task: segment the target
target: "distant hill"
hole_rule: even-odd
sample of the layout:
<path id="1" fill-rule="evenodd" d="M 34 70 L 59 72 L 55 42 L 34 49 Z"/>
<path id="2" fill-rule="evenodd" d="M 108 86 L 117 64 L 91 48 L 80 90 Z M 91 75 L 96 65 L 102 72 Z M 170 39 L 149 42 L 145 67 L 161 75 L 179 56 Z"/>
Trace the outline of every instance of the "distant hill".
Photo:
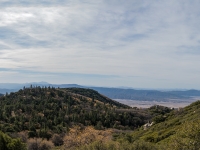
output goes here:
<path id="1" fill-rule="evenodd" d="M 16 92 L 20 89 L 0 89 L 0 93 L 4 94 L 12 92 Z"/>
<path id="2" fill-rule="evenodd" d="M 32 82 L 30 83 L 26 83 L 22 84 L 18 83 L 0 83 L 0 93 L 6 94 L 6 92 L 8 93 L 13 92 L 17 92 L 19 90 L 25 88 L 23 87 L 29 88 L 30 86 L 35 87 L 35 86 L 46 87 L 53 87 L 58 88 L 56 87 L 65 88 L 69 88 L 73 87 L 82 88 L 80 87 L 84 88 L 85 87 L 80 85 L 74 84 L 50 84 L 46 82 Z"/>
<path id="3" fill-rule="evenodd" d="M 1 94 L 0 92 L 0 96 L 3 96 L 5 94 Z"/>
<path id="4" fill-rule="evenodd" d="M 176 95 L 187 96 L 200 96 L 200 91 L 198 90 L 188 90 L 184 91 L 171 91 L 169 92 Z"/>
<path id="5" fill-rule="evenodd" d="M 27 88 L 31 86 L 32 84 L 33 88 L 35 86 L 45 87 L 46 85 L 46 87 L 51 86 L 52 88 L 52 86 L 57 88 L 58 87 L 62 88 L 77 87 L 85 87 L 77 84 L 52 84 L 45 82 L 32 82 L 30 83 L 0 83 L 0 89 L 23 89 L 21 88 L 27 87 Z"/>
<path id="6" fill-rule="evenodd" d="M 195 90 L 175 91 L 169 91 L 149 90 L 141 90 L 143 89 L 138 90 L 134 89 L 118 88 L 95 87 L 84 86 L 76 84 L 50 84 L 46 82 L 34 82 L 30 83 L 21 84 L 9 83 L 0 83 L 0 93 L 6 94 L 6 92 L 10 93 L 11 92 L 15 92 L 19 90 L 19 89 L 23 89 L 25 87 L 29 88 L 32 84 L 33 87 L 38 86 L 42 87 L 46 87 L 65 88 L 74 88 L 72 87 L 80 88 L 84 88 L 89 89 L 87 88 L 93 89 L 106 96 L 112 99 L 124 99 L 128 100 L 128 99 L 132 100 L 136 100 L 157 101 L 163 101 L 171 99 L 180 99 L 178 100 L 185 99 L 183 100 L 188 99 L 195 96 L 200 96 L 200 92 L 199 90 Z"/>
<path id="7" fill-rule="evenodd" d="M 150 101 L 157 100 L 177 99 L 186 99 L 191 95 L 181 95 L 185 92 L 179 94 L 178 92 L 165 92 L 154 90 L 139 90 L 129 89 L 111 88 L 97 87 L 93 87 L 91 88 L 98 91 L 98 92 L 103 94 L 110 98 L 115 99 L 122 99 L 139 100 L 146 100 Z M 199 92 L 200 94 L 200 91 Z"/>

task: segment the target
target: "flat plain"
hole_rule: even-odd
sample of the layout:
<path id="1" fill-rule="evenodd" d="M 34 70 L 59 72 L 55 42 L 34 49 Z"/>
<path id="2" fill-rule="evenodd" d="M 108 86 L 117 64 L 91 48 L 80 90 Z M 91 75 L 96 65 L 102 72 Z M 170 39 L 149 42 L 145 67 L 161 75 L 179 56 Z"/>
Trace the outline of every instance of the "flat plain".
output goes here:
<path id="1" fill-rule="evenodd" d="M 137 100 L 121 99 L 113 99 L 121 103 L 128 105 L 132 107 L 144 108 L 148 108 L 155 105 L 159 105 L 168 107 L 173 108 L 179 108 L 184 107 L 189 105 L 193 102 L 198 101 L 196 100 L 200 100 L 200 97 L 192 97 L 188 99 L 172 99 L 157 101 L 147 101 Z"/>

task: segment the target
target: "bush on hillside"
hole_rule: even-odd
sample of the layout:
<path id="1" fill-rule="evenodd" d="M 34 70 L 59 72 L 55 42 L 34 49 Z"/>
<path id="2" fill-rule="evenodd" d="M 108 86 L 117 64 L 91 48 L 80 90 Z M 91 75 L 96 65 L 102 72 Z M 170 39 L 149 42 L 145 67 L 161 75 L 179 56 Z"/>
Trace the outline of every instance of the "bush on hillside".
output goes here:
<path id="1" fill-rule="evenodd" d="M 22 142 L 20 139 L 13 139 L 7 135 L 1 132 L 0 133 L 0 150 L 26 150 L 26 145 L 23 143 Z"/>
<path id="2" fill-rule="evenodd" d="M 28 150 L 49 150 L 53 148 L 53 143 L 50 141 L 48 141 L 44 139 L 43 140 L 40 138 L 35 138 L 33 139 L 29 139 L 27 143 L 28 143 Z"/>

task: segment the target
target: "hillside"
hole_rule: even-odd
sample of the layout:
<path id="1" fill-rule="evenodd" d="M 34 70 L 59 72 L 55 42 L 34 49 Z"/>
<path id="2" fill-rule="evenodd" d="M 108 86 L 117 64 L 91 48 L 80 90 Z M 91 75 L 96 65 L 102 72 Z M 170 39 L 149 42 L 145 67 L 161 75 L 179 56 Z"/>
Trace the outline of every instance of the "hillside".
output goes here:
<path id="1" fill-rule="evenodd" d="M 142 126 L 132 132 L 127 132 L 113 133 L 113 139 L 104 143 L 99 140 L 88 145 L 85 145 L 80 148 L 82 150 L 90 150 L 97 149 L 114 150 L 112 149 L 119 150 L 173 150 L 200 150 L 200 101 L 197 101 L 188 106 L 184 108 L 170 111 L 169 109 L 159 106 L 154 106 L 148 109 L 149 112 L 155 116 L 152 120 L 154 122 L 153 125 L 146 128 Z"/>
<path id="2" fill-rule="evenodd" d="M 72 93 L 78 95 L 90 98 L 95 99 L 99 101 L 104 103 L 108 103 L 112 105 L 121 108 L 119 107 L 124 108 L 130 108 L 129 106 L 122 104 L 107 97 L 101 94 L 100 94 L 96 91 L 91 89 L 77 88 L 69 88 L 65 90 L 67 91 L 66 92 Z"/>
<path id="3" fill-rule="evenodd" d="M 91 89 L 71 88 L 61 89 L 57 88 L 49 88 L 32 87 L 30 88 L 25 88 L 17 92 L 8 94 L 0 98 L 0 117 L 1 123 L 0 127 L 1 131 L 11 133 L 23 131 L 28 131 L 29 137 L 35 137 L 50 138 L 54 133 L 58 133 L 58 134 L 67 132 L 72 125 L 94 126 L 97 129 L 113 128 L 120 129 L 133 129 L 137 127 L 142 125 L 152 117 L 146 111 L 140 110 L 132 109 L 128 106 L 121 104 L 106 97 Z"/>
<path id="4" fill-rule="evenodd" d="M 118 141 L 124 141 L 132 143 L 134 142 L 139 143 L 143 141 L 144 142 L 151 143 L 151 144 L 154 148 L 155 149 L 166 149 L 183 150 L 187 150 L 200 149 L 200 101 L 198 101 L 184 108 L 172 111 L 170 113 L 164 114 L 160 113 L 156 116 L 153 119 L 154 123 L 152 126 L 145 130 L 143 126 L 139 129 L 138 130 L 126 135 L 122 134 L 115 135 L 115 140 Z M 155 113 L 156 109 L 154 105 L 154 108 L 150 109 L 150 111 Z M 128 140 L 127 139 L 126 141 L 127 137 L 129 137 Z"/>

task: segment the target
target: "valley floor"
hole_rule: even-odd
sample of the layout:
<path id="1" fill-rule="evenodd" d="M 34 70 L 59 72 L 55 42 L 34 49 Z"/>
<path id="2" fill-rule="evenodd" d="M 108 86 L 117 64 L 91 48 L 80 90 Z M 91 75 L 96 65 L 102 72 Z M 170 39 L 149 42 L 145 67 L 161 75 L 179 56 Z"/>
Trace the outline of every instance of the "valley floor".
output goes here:
<path id="1" fill-rule="evenodd" d="M 154 105 L 158 105 L 165 106 L 171 108 L 181 108 L 189 105 L 194 102 L 198 100 L 200 100 L 200 97 L 192 97 L 189 99 L 171 99 L 159 101 L 145 101 L 137 100 L 121 99 L 114 99 L 117 101 L 124 104 L 128 105 L 132 107 L 144 108 L 148 108 Z"/>

